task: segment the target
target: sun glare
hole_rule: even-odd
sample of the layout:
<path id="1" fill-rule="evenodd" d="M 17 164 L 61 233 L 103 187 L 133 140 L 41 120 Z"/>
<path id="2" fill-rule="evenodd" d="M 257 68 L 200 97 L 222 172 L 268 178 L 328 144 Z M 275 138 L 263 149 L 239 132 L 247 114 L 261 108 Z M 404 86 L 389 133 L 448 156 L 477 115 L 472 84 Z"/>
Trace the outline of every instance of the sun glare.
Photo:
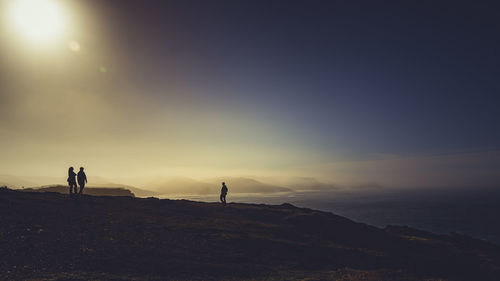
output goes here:
<path id="1" fill-rule="evenodd" d="M 26 39 L 36 43 L 46 43 L 56 40 L 63 32 L 65 23 L 65 19 L 61 7 L 54 0 L 16 0 L 11 2 L 10 11 L 11 24 L 16 28 L 18 34 Z"/>

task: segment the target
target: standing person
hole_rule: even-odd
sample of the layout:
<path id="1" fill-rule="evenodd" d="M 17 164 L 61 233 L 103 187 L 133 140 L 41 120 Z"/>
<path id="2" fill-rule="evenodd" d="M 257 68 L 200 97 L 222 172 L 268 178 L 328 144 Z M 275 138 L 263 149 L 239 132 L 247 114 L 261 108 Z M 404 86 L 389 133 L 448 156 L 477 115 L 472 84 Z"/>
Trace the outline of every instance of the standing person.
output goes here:
<path id="1" fill-rule="evenodd" d="M 222 182 L 222 186 L 221 191 L 220 199 L 223 205 L 226 205 L 226 196 L 228 192 L 228 189 L 225 183 L 226 182 Z"/>
<path id="2" fill-rule="evenodd" d="M 78 173 L 77 177 L 79 186 L 80 186 L 79 194 L 82 194 L 84 187 L 87 182 L 87 180 L 85 172 L 83 170 L 85 169 L 82 167 L 80 167 L 80 171 Z M 75 193 L 76 191 L 76 186 L 75 188 Z"/>
<path id="3" fill-rule="evenodd" d="M 68 171 L 68 179 L 67 179 L 69 186 L 69 193 L 70 195 L 73 193 L 73 189 L 74 187 L 74 192 L 76 195 L 77 191 L 77 187 L 76 178 L 74 178 L 78 175 L 74 172 L 74 168 L 72 167 L 70 167 Z"/>

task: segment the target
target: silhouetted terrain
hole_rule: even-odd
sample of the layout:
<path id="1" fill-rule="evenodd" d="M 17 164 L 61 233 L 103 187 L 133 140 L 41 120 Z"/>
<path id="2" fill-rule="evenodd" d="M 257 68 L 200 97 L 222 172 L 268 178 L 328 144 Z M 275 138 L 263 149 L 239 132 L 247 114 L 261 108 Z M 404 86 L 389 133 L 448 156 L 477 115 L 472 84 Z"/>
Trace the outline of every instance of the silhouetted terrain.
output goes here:
<path id="1" fill-rule="evenodd" d="M 186 193 L 195 194 L 220 194 L 221 182 L 225 181 L 228 185 L 229 191 L 231 193 L 264 193 L 287 192 L 293 191 L 292 189 L 285 187 L 264 183 L 250 178 L 236 177 L 214 178 L 203 180 L 198 180 L 182 177 L 176 177 L 178 178 L 162 179 L 158 179 L 148 184 L 148 186 L 156 191 L 160 194 L 188 194 Z"/>
<path id="2" fill-rule="evenodd" d="M 156 196 L 159 194 L 156 192 L 152 191 L 143 189 L 128 185 L 118 184 L 106 184 L 105 187 L 110 188 L 123 188 L 129 190 L 137 197 L 149 197 Z"/>
<path id="3" fill-rule="evenodd" d="M 47 188 L 51 188 L 55 186 L 62 186 L 68 189 L 66 179 L 66 177 L 34 176 L 30 176 L 22 177 L 3 174 L 0 174 L 0 186 L 5 186 L 10 188 L 23 190 L 27 187 L 34 189 L 42 189 L 46 191 L 50 191 L 61 192 L 59 187 L 57 190 L 47 190 Z M 108 179 L 93 175 L 91 181 L 90 186 L 87 185 L 85 189 L 90 188 L 105 188 L 126 189 L 131 191 L 136 197 L 143 197 L 158 196 L 157 192 L 152 191 L 139 188 L 126 184 L 120 183 L 116 183 Z M 109 194 L 99 194 L 100 195 L 108 195 Z M 66 193 L 68 190 L 62 192 Z M 98 195 L 97 193 L 92 195 Z"/>
<path id="4" fill-rule="evenodd" d="M 20 192 L 7 189 L 0 189 L 0 275 L 6 279 L 55 280 L 306 280 L 500 280 L 500 247 L 461 235 L 437 235 L 405 227 L 392 226 L 382 229 L 363 224 L 329 213 L 295 207 L 289 204 L 278 205 L 232 204 L 225 206 L 215 203 L 206 203 L 181 200 L 166 200 L 83 195 L 79 200 L 57 193 Z"/>
<path id="5" fill-rule="evenodd" d="M 84 187 L 84 194 L 98 196 L 126 196 L 135 197 L 134 193 L 127 189 L 119 187 Z M 68 186 L 57 185 L 53 186 L 49 186 L 36 188 L 28 188 L 22 189 L 19 191 L 28 192 L 55 192 L 64 194 L 68 194 L 69 190 Z"/>

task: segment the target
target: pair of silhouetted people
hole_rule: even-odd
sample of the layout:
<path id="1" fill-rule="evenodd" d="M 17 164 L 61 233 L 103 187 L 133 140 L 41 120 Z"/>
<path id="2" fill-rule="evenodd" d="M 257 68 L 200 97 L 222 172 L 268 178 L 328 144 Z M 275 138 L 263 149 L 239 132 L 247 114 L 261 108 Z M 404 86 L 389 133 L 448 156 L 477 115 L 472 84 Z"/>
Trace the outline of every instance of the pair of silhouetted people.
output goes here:
<path id="1" fill-rule="evenodd" d="M 87 183 L 87 178 L 83 167 L 80 167 L 80 171 L 76 174 L 73 167 L 70 167 L 68 173 L 68 179 L 67 179 L 69 186 L 69 194 L 82 194 L 84 188 L 86 183 Z M 79 193 L 77 190 L 77 181 L 80 187 Z"/>
<path id="2" fill-rule="evenodd" d="M 221 190 L 220 199 L 221 202 L 224 206 L 226 203 L 226 196 L 228 192 L 228 189 L 225 183 L 226 182 L 222 182 L 222 186 Z"/>

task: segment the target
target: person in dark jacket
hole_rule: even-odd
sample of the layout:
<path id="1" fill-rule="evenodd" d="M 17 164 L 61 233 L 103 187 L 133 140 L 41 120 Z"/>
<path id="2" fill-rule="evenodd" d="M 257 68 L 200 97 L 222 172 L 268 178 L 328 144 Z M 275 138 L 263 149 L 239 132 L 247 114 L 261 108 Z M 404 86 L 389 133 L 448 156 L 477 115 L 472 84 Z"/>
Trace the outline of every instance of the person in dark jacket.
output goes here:
<path id="1" fill-rule="evenodd" d="M 222 186 L 221 191 L 220 199 L 223 205 L 226 205 L 226 196 L 228 192 L 228 189 L 225 183 L 226 182 L 222 182 Z"/>
<path id="2" fill-rule="evenodd" d="M 67 181 L 69 185 L 69 192 L 70 196 L 73 192 L 73 188 L 75 195 L 77 192 L 77 187 L 76 178 L 74 178 L 78 175 L 74 172 L 74 168 L 72 167 L 70 167 L 68 171 L 68 177 Z"/>
<path id="3" fill-rule="evenodd" d="M 87 178 L 83 167 L 80 167 L 80 171 L 78 173 L 77 177 L 79 186 L 80 186 L 79 194 L 82 194 L 84 187 L 87 182 Z M 75 191 L 76 193 L 76 190 Z"/>

